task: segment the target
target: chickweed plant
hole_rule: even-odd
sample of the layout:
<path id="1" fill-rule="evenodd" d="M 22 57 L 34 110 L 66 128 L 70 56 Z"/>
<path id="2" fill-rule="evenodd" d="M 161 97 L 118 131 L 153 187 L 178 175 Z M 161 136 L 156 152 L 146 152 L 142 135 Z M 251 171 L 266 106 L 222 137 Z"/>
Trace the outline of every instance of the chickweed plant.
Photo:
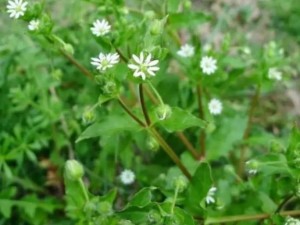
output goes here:
<path id="1" fill-rule="evenodd" d="M 111 225 L 150 225 L 243 224 L 300 224 L 297 218 L 300 214 L 300 132 L 294 110 L 288 99 L 286 92 L 298 82 L 296 76 L 300 57 L 286 43 L 275 36 L 257 41 L 249 33 L 252 29 L 244 24 L 259 24 L 261 19 L 252 20 L 251 4 L 243 8 L 222 0 L 218 10 L 214 3 L 185 0 L 50 0 L 1 0 L 0 81 L 0 224 Z M 269 32 L 271 28 L 266 26 L 261 32 Z M 235 29 L 227 24 L 236 22 Z"/>

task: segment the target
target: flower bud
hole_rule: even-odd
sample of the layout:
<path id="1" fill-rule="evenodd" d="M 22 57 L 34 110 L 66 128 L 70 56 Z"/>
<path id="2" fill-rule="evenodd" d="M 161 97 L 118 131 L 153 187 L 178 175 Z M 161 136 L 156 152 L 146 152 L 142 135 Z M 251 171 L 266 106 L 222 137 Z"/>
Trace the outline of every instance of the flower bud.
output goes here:
<path id="1" fill-rule="evenodd" d="M 184 9 L 188 10 L 191 9 L 192 3 L 190 0 L 185 0 L 183 3 L 183 5 Z"/>
<path id="2" fill-rule="evenodd" d="M 83 120 L 84 125 L 87 125 L 91 123 L 95 120 L 95 115 L 93 111 L 91 110 L 87 110 L 89 111 L 84 112 L 82 118 L 82 122 Z"/>
<path id="3" fill-rule="evenodd" d="M 110 202 L 104 201 L 103 202 L 99 202 L 98 205 L 98 212 L 103 215 L 109 215 L 113 214 L 112 204 Z"/>
<path id="4" fill-rule="evenodd" d="M 74 160 L 67 160 L 67 162 L 65 164 L 65 174 L 67 178 L 67 179 L 72 180 L 78 180 L 83 177 L 84 171 L 83 167 L 78 161 Z"/>
<path id="5" fill-rule="evenodd" d="M 119 221 L 117 225 L 135 225 L 129 220 L 123 220 L 123 219 Z"/>
<path id="6" fill-rule="evenodd" d="M 205 131 L 208 133 L 212 133 L 216 128 L 215 124 L 210 122 L 209 122 L 206 127 Z"/>
<path id="7" fill-rule="evenodd" d="M 183 192 L 186 188 L 188 184 L 188 182 L 186 178 L 182 176 L 179 176 L 179 177 L 175 179 L 174 183 L 176 187 L 178 187 L 179 192 Z"/>
<path id="8" fill-rule="evenodd" d="M 163 120 L 167 119 L 171 116 L 172 112 L 172 110 L 170 106 L 165 104 L 164 105 L 160 105 L 160 106 L 156 108 L 156 115 L 159 120 Z"/>
<path id="9" fill-rule="evenodd" d="M 144 15 L 147 19 L 152 20 L 155 18 L 155 12 L 151 10 L 147 11 L 144 13 Z"/>
<path id="10" fill-rule="evenodd" d="M 72 45 L 67 43 L 64 43 L 63 46 L 64 51 L 71 55 L 75 54 L 74 53 L 74 49 Z"/>
<path id="11" fill-rule="evenodd" d="M 156 139 L 151 136 L 150 135 L 147 139 L 146 144 L 147 148 L 152 151 L 156 152 L 159 148 L 160 146 L 158 142 L 157 143 Z"/>
<path id="12" fill-rule="evenodd" d="M 151 25 L 150 29 L 150 33 L 153 35 L 158 35 L 162 33 L 163 31 L 163 21 L 159 20 L 154 20 Z"/>
<path id="13" fill-rule="evenodd" d="M 256 174 L 259 167 L 259 162 L 255 160 L 251 160 L 246 162 L 247 169 L 249 174 L 254 175 Z"/>
<path id="14" fill-rule="evenodd" d="M 162 218 L 159 212 L 155 210 L 151 210 L 148 214 L 148 219 L 149 223 L 154 224 L 161 224 L 161 222 Z"/>
<path id="15" fill-rule="evenodd" d="M 102 89 L 104 94 L 108 94 L 109 95 L 115 93 L 117 89 L 117 86 L 115 82 L 111 81 L 107 81 L 103 87 Z"/>

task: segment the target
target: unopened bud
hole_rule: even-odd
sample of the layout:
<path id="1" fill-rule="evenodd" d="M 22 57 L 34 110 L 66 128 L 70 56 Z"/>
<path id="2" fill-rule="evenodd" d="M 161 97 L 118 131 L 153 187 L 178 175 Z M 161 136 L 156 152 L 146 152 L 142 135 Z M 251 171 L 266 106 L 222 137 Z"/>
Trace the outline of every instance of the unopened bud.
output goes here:
<path id="1" fill-rule="evenodd" d="M 68 160 L 65 164 L 65 174 L 68 179 L 73 180 L 78 180 L 83 177 L 84 171 L 83 166 L 77 161 L 75 160 Z"/>
<path id="2" fill-rule="evenodd" d="M 112 94 L 116 92 L 117 87 L 115 82 L 111 81 L 107 81 L 105 85 L 104 85 L 102 89 L 105 95 L 106 94 Z"/>
<path id="3" fill-rule="evenodd" d="M 148 214 L 148 221 L 152 224 L 161 224 L 162 217 L 161 216 L 159 212 L 155 210 L 151 210 Z"/>
<path id="4" fill-rule="evenodd" d="M 156 116 L 157 116 L 159 120 L 163 120 L 168 119 L 171 115 L 172 114 L 172 110 L 170 106 L 165 104 L 164 105 L 160 105 L 156 110 Z"/>
<path id="5" fill-rule="evenodd" d="M 188 184 L 188 182 L 186 178 L 182 176 L 178 176 L 180 177 L 176 178 L 174 182 L 176 187 L 178 188 L 179 192 L 183 192 L 186 188 Z"/>
<path id="6" fill-rule="evenodd" d="M 155 18 L 155 12 L 151 10 L 147 11 L 144 13 L 144 15 L 147 19 L 152 20 Z"/>
<path id="7" fill-rule="evenodd" d="M 87 110 L 89 111 L 84 112 L 82 118 L 83 123 L 86 125 L 92 123 L 95 119 L 95 115 L 93 111 L 91 110 Z"/>
<path id="8" fill-rule="evenodd" d="M 158 35 L 162 33 L 163 31 L 163 25 L 162 21 L 158 20 L 154 20 L 152 24 L 151 23 L 150 32 L 153 35 Z"/>
<path id="9" fill-rule="evenodd" d="M 147 148 L 152 151 L 156 152 L 159 148 L 160 145 L 159 144 L 156 140 L 156 139 L 151 136 L 150 135 L 147 139 L 146 144 Z"/>
<path id="10" fill-rule="evenodd" d="M 74 49 L 72 45 L 67 43 L 66 42 L 63 46 L 64 51 L 71 55 L 75 54 L 74 53 Z"/>

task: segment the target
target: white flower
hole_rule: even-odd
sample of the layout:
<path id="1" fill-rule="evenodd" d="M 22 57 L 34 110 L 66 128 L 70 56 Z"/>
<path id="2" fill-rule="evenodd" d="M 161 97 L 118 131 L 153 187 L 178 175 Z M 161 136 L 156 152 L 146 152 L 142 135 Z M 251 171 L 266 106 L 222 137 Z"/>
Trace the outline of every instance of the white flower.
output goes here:
<path id="1" fill-rule="evenodd" d="M 178 51 L 177 52 L 178 55 L 182 57 L 190 57 L 194 55 L 194 47 L 188 44 L 184 44 L 186 45 L 181 46 L 180 50 Z"/>
<path id="2" fill-rule="evenodd" d="M 203 73 L 209 75 L 213 74 L 217 69 L 217 64 L 216 66 L 217 61 L 213 57 L 205 56 L 201 58 L 200 66 L 201 68 Z"/>
<path id="3" fill-rule="evenodd" d="M 98 37 L 99 36 L 103 36 L 109 32 L 110 32 L 111 27 L 107 21 L 103 19 L 104 20 L 97 20 L 93 23 L 93 27 L 91 27 L 91 29 L 92 33 Z"/>
<path id="4" fill-rule="evenodd" d="M 25 12 L 27 8 L 26 7 L 28 3 L 27 1 L 23 2 L 23 0 L 10 0 L 9 2 L 8 0 L 8 5 L 5 7 L 7 7 L 7 11 L 10 15 L 11 18 L 13 18 L 17 19 L 22 16 L 24 16 Z"/>
<path id="5" fill-rule="evenodd" d="M 286 225 L 300 225 L 300 220 L 290 217 L 287 217 L 285 224 Z"/>
<path id="6" fill-rule="evenodd" d="M 133 183 L 135 180 L 135 174 L 130 170 L 126 169 L 122 171 L 120 175 L 121 182 L 125 185 L 129 185 Z"/>
<path id="7" fill-rule="evenodd" d="M 205 44 L 203 48 L 204 53 L 205 52 L 209 52 L 212 48 L 213 47 L 209 44 Z"/>
<path id="8" fill-rule="evenodd" d="M 214 203 L 215 203 L 215 199 L 214 197 L 216 190 L 217 192 L 217 188 L 215 187 L 211 187 L 208 192 L 205 198 L 205 200 L 207 204 Z"/>
<path id="9" fill-rule="evenodd" d="M 110 53 L 106 54 L 100 53 L 98 57 L 99 58 L 91 58 L 91 64 L 95 66 L 96 66 L 97 69 L 101 71 L 105 71 L 107 69 L 112 67 L 119 62 L 119 55 L 116 53 Z"/>
<path id="10" fill-rule="evenodd" d="M 157 65 L 159 61 L 157 60 L 153 60 L 151 59 L 152 55 L 150 53 L 147 57 L 145 56 L 144 58 L 144 54 L 145 53 L 141 52 L 139 57 L 135 55 L 132 56 L 135 64 L 129 64 L 128 67 L 133 70 L 134 70 L 134 72 L 133 76 L 136 77 L 142 77 L 143 80 L 145 80 L 147 75 L 154 76 L 155 76 L 155 72 L 159 70 L 159 67 L 155 66 Z"/>
<path id="11" fill-rule="evenodd" d="M 28 29 L 32 31 L 37 30 L 39 28 L 39 24 L 40 24 L 39 20 L 31 20 L 28 25 Z"/>
<path id="12" fill-rule="evenodd" d="M 271 79 L 280 81 L 282 78 L 282 74 L 281 72 L 276 69 L 278 68 L 269 68 L 268 73 L 268 78 Z"/>
<path id="13" fill-rule="evenodd" d="M 217 115 L 221 113 L 222 111 L 222 104 L 220 100 L 217 99 L 213 99 L 209 102 L 208 106 L 209 112 L 214 115 Z"/>

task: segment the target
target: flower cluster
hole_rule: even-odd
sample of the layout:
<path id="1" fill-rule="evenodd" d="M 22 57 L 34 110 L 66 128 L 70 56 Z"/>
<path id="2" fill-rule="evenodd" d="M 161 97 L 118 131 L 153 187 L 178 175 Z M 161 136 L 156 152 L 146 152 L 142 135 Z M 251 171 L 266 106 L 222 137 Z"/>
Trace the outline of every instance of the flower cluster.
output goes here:
<path id="1" fill-rule="evenodd" d="M 180 50 L 177 51 L 177 54 L 182 57 L 186 58 L 191 57 L 193 56 L 195 51 L 193 46 L 189 45 L 190 44 L 186 44 L 182 46 L 181 46 Z"/>

